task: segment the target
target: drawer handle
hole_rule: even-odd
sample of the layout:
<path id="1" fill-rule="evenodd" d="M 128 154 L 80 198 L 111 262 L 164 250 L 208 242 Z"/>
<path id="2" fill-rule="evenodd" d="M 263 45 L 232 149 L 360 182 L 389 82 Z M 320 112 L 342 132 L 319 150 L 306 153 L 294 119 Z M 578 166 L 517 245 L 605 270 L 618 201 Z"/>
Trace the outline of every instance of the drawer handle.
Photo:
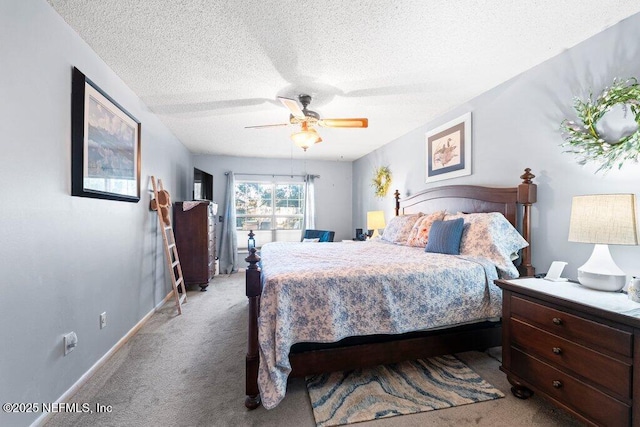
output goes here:
<path id="1" fill-rule="evenodd" d="M 561 388 L 563 385 L 561 381 L 555 380 L 552 383 L 553 387 L 557 389 Z"/>
<path id="2" fill-rule="evenodd" d="M 562 319 L 555 317 L 552 320 L 552 322 L 556 325 L 562 325 L 563 322 Z"/>
<path id="3" fill-rule="evenodd" d="M 562 349 L 558 347 L 553 347 L 552 350 L 553 353 L 557 355 L 560 355 L 562 353 Z"/>

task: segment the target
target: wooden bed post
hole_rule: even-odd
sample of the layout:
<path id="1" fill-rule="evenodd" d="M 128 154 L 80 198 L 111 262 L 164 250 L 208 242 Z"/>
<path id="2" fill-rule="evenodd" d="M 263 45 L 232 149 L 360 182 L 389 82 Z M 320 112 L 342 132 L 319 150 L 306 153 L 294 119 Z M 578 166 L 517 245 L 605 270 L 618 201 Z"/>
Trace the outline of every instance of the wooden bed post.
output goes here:
<path id="1" fill-rule="evenodd" d="M 518 186 L 517 195 L 517 202 L 522 204 L 524 207 L 522 229 L 522 235 L 530 245 L 522 250 L 522 261 L 518 269 L 521 276 L 532 276 L 536 273 L 531 261 L 531 205 L 537 201 L 537 185 L 532 183 L 532 179 L 536 176 L 531 173 L 531 168 L 526 168 L 524 174 L 519 177 L 524 181 Z"/>
<path id="2" fill-rule="evenodd" d="M 394 194 L 395 198 L 395 216 L 399 216 L 400 204 L 400 195 L 399 190 L 396 189 Z"/>
<path id="3" fill-rule="evenodd" d="M 258 319 L 260 308 L 260 298 L 262 289 L 261 278 L 261 271 L 257 264 L 260 260 L 260 257 L 256 255 L 256 248 L 250 248 L 250 255 L 244 260 L 249 263 L 246 272 L 246 295 L 249 301 L 248 345 L 246 357 L 246 393 L 245 406 L 249 409 L 256 409 L 260 404 L 260 396 L 258 386 L 259 349 L 258 338 Z"/>

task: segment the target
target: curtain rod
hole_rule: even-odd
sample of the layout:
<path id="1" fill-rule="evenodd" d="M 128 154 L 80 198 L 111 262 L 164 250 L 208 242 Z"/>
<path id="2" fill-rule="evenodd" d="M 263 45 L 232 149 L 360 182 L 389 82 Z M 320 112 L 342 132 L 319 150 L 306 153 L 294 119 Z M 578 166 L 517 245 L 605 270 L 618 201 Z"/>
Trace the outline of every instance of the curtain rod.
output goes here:
<path id="1" fill-rule="evenodd" d="M 236 175 L 253 176 L 261 176 L 282 177 L 304 177 L 307 175 L 297 174 L 276 174 L 262 173 L 264 174 L 256 173 L 235 173 Z M 318 175 L 308 174 L 315 178 L 320 178 L 320 175 Z M 225 172 L 225 176 L 226 174 L 228 176 L 230 172 Z"/>

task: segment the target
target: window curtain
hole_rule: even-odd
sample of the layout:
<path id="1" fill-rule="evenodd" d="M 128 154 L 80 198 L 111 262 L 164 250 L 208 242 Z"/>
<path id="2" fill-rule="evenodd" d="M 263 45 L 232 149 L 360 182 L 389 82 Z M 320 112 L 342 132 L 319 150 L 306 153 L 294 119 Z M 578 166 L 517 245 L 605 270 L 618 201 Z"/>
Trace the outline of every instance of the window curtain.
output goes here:
<path id="1" fill-rule="evenodd" d="M 302 237 L 304 234 L 307 229 L 315 229 L 315 204 L 314 175 L 305 175 L 305 196 L 304 217 L 302 227 Z"/>
<path id="2" fill-rule="evenodd" d="M 221 272 L 228 274 L 237 272 L 238 268 L 237 239 L 235 230 L 236 226 L 235 195 L 235 176 L 233 172 L 227 172 L 227 182 L 225 198 L 225 205 L 224 220 L 222 226 L 221 244 L 220 265 Z"/>

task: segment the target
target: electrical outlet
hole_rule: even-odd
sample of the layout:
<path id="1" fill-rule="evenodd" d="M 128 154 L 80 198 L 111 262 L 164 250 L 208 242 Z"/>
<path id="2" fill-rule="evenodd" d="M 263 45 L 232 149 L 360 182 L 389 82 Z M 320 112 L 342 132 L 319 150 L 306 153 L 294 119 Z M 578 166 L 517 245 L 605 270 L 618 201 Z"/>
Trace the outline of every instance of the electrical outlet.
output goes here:
<path id="1" fill-rule="evenodd" d="M 106 327 L 107 321 L 107 316 L 106 312 L 104 312 L 100 314 L 100 329 L 102 329 Z"/>
<path id="2" fill-rule="evenodd" d="M 64 335 L 64 354 L 65 356 L 75 349 L 76 345 L 77 347 L 78 340 L 77 336 L 75 332 L 71 332 Z"/>

